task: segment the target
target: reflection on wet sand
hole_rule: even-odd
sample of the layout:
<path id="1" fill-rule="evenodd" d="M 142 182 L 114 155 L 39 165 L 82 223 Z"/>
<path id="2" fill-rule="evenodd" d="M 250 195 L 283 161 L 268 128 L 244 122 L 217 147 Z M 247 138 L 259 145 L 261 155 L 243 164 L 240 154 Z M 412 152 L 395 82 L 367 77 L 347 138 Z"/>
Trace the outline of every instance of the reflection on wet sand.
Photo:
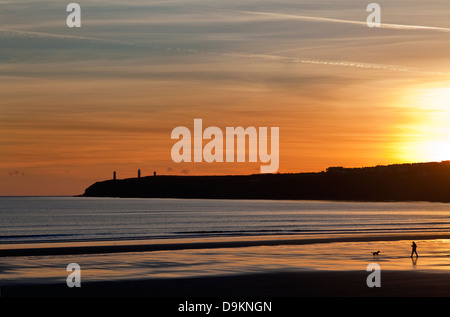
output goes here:
<path id="1" fill-rule="evenodd" d="M 384 270 L 445 270 L 450 272 L 449 250 L 450 240 L 444 239 L 435 239 L 431 240 L 420 240 L 421 260 L 419 265 L 418 257 L 410 257 L 410 240 L 390 241 L 340 242 L 294 245 L 262 246 L 160 251 L 144 252 L 130 252 L 103 254 L 68 255 L 50 256 L 21 256 L 0 258 L 0 267 L 3 283 L 20 283 L 36 281 L 47 282 L 64 281 L 67 276 L 66 267 L 68 263 L 78 263 L 82 270 L 83 281 L 96 281 L 151 278 L 211 276 L 233 274 L 272 272 L 292 272 L 316 270 L 329 271 L 364 271 L 369 263 L 376 263 Z M 381 250 L 377 256 L 373 255 L 374 250 Z"/>

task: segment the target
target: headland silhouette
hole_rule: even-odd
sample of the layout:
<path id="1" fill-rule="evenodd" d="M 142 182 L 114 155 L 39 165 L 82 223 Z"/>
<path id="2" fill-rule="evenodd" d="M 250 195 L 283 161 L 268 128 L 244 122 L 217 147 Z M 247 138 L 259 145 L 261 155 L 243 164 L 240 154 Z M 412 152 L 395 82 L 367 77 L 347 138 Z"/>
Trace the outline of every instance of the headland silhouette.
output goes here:
<path id="1" fill-rule="evenodd" d="M 82 196 L 89 197 L 157 198 L 194 198 L 217 199 L 246 199 L 323 200 L 374 201 L 421 201 L 450 202 L 450 161 L 437 162 L 402 164 L 357 168 L 329 167 L 326 171 L 309 173 L 263 174 L 219 176 L 182 176 L 160 175 L 123 179 L 115 179 L 98 182 L 87 188 Z"/>

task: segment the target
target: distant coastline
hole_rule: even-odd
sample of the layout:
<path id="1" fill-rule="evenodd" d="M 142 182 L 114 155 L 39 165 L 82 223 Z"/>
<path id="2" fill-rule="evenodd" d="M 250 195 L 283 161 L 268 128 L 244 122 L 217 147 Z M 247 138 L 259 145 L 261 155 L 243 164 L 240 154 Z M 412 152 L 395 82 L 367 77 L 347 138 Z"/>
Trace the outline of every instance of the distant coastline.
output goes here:
<path id="1" fill-rule="evenodd" d="M 326 171 L 311 173 L 235 175 L 225 176 L 153 176 L 102 181 L 94 184 L 87 188 L 82 196 L 87 197 L 155 198 L 187 198 L 210 199 L 260 199 L 283 200 L 336 200 L 359 201 L 417 201 L 450 202 L 450 161 L 437 162 L 402 164 L 356 168 L 330 167 Z"/>

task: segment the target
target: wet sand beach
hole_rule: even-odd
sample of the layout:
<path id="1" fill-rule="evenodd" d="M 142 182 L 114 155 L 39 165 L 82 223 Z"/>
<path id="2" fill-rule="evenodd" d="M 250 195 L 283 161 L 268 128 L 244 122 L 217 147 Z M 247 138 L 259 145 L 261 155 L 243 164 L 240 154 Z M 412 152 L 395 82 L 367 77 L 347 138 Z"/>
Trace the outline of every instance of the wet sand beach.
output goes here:
<path id="1" fill-rule="evenodd" d="M 122 281 L 124 280 L 83 283 L 81 288 L 69 288 L 62 283 L 35 285 L 37 284 L 26 284 L 2 287 L 2 296 L 7 297 L 137 297 L 167 298 L 218 297 L 224 298 L 249 297 L 289 298 L 296 297 L 448 297 L 450 293 L 450 274 L 445 272 L 393 271 L 382 271 L 381 276 L 382 280 L 380 288 L 369 288 L 366 284 L 366 279 L 369 273 L 362 271 L 303 271 L 299 272 L 274 272 L 217 276 L 182 278 L 153 278 Z"/>
<path id="2" fill-rule="evenodd" d="M 36 245 L 32 248 L 28 245 L 21 248 L 17 245 L 3 246 L 0 252 L 0 268 L 2 272 L 1 296 L 6 297 L 70 297 L 74 296 L 89 297 L 205 297 L 239 296 L 248 297 L 260 296 L 279 297 L 368 297 L 373 296 L 392 297 L 446 297 L 450 295 L 450 241 L 448 235 L 422 235 L 415 240 L 418 245 L 419 258 L 410 258 L 412 236 L 382 236 L 294 238 L 290 237 L 278 238 L 211 240 L 200 239 L 188 242 L 172 241 L 125 241 Z M 66 284 L 66 278 L 71 273 L 65 270 L 69 263 L 78 263 L 81 268 L 81 288 L 69 288 Z M 367 267 L 371 262 L 380 266 L 381 287 L 368 287 L 366 281 L 369 274 Z M 376 257 L 371 253 L 379 250 L 380 254 Z"/>

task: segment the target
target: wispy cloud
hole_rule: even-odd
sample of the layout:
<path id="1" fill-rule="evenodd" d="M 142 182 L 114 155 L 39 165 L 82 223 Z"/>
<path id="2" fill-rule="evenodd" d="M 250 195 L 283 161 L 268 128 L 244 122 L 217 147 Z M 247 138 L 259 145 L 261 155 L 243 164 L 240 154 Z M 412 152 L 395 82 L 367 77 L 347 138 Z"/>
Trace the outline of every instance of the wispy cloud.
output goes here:
<path id="1" fill-rule="evenodd" d="M 315 22 L 340 23 L 367 26 L 366 22 L 351 20 L 319 17 L 288 14 L 271 12 L 250 11 L 240 10 L 234 10 L 238 12 L 247 14 L 263 16 L 271 18 L 280 19 L 290 19 L 306 21 Z M 406 30 L 420 30 L 437 31 L 441 32 L 450 33 L 450 28 L 429 26 L 413 25 L 396 24 L 388 23 L 381 23 L 381 28 L 391 29 Z"/>

